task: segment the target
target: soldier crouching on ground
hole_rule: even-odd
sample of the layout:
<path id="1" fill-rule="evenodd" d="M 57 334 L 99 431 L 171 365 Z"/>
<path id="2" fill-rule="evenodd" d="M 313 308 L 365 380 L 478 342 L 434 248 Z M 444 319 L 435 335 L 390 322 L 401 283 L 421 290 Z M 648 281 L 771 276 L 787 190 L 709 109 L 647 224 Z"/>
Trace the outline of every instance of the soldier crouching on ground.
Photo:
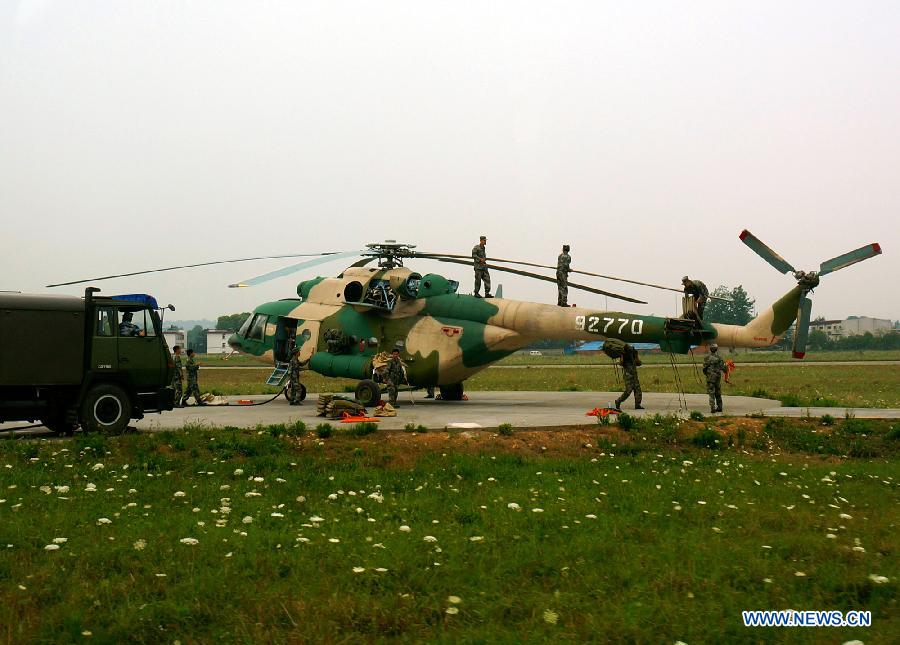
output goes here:
<path id="1" fill-rule="evenodd" d="M 620 360 L 622 368 L 625 388 L 623 393 L 615 402 L 615 409 L 620 410 L 622 403 L 633 393 L 634 395 L 635 409 L 645 409 L 641 406 L 642 394 L 641 387 L 637 371 L 637 367 L 641 364 L 637 350 L 631 345 L 626 343 Z"/>
<path id="2" fill-rule="evenodd" d="M 571 263 L 571 258 L 569 254 L 570 246 L 567 244 L 562 246 L 562 252 L 558 257 L 556 273 L 558 288 L 558 306 L 567 307 L 568 286 L 567 285 L 568 275 L 571 271 L 570 265 Z"/>
<path id="3" fill-rule="evenodd" d="M 723 404 L 721 390 L 721 377 L 726 368 L 724 360 L 717 354 L 718 346 L 712 343 L 709 347 L 709 354 L 705 357 L 702 370 L 706 377 L 709 402 L 711 413 L 723 412 Z"/>
<path id="4" fill-rule="evenodd" d="M 193 349 L 188 349 L 186 353 L 188 357 L 186 368 L 187 376 L 187 386 L 185 394 L 181 402 L 182 407 L 187 406 L 188 399 L 193 395 L 197 406 L 204 406 L 207 404 L 202 401 L 198 383 L 198 375 L 200 364 L 195 361 L 194 356 L 195 353 Z"/>
<path id="5" fill-rule="evenodd" d="M 399 349 L 396 348 L 391 351 L 391 358 L 388 362 L 385 377 L 390 403 L 394 408 L 399 407 L 397 403 L 398 389 L 400 384 L 406 381 L 404 367 L 400 357 Z"/>
<path id="6" fill-rule="evenodd" d="M 299 356 L 300 349 L 295 347 L 292 351 L 291 359 L 289 365 L 289 379 L 288 386 L 290 394 L 290 405 L 302 405 L 301 397 L 302 389 L 300 379 L 300 374 L 301 368 L 305 363 L 300 361 Z"/>
<path id="7" fill-rule="evenodd" d="M 180 345 L 173 346 L 173 360 L 174 370 L 172 382 L 172 386 L 174 390 L 174 407 L 182 407 L 183 388 L 182 354 Z"/>

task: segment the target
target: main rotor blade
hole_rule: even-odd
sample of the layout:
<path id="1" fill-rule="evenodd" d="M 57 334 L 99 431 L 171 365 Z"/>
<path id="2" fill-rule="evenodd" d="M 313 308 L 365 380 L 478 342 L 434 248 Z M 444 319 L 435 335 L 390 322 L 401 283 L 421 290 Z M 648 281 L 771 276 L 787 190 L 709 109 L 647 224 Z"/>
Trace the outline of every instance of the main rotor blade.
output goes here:
<path id="1" fill-rule="evenodd" d="M 587 286 L 569 282 L 567 286 L 577 289 L 622 300 L 639 304 L 648 304 L 640 300 Z M 512 268 L 491 265 L 486 267 L 489 269 L 516 274 L 535 279 L 548 282 L 557 283 L 556 279 L 546 276 Z M 425 259 L 432 259 L 437 261 L 471 266 L 471 261 L 450 258 L 433 256 Z"/>
<path id="2" fill-rule="evenodd" d="M 881 246 L 877 243 L 873 243 L 831 259 L 821 263 L 820 268 L 819 277 L 835 271 L 839 270 L 856 263 L 870 258 L 882 253 Z"/>
<path id="3" fill-rule="evenodd" d="M 623 278 L 573 269 L 569 272 L 583 275 L 607 279 L 660 289 L 667 290 L 679 293 L 683 293 L 683 289 L 675 288 Z M 530 262 L 488 257 L 487 261 L 499 262 L 555 270 L 556 266 L 538 264 Z M 463 255 L 428 253 L 417 253 L 415 257 L 428 257 L 434 259 L 438 257 L 467 258 L 471 256 Z M 709 298 L 731 302 L 731 299 L 710 295 Z"/>
<path id="4" fill-rule="evenodd" d="M 777 270 L 783 274 L 796 272 L 793 266 L 746 229 L 740 234 L 741 241 L 750 248 L 758 255 Z"/>
<path id="5" fill-rule="evenodd" d="M 255 286 L 262 283 L 297 272 L 303 269 L 322 264 L 336 260 L 360 255 L 364 251 L 350 251 L 348 252 L 338 252 L 332 253 L 327 256 L 318 258 L 293 265 L 280 269 L 233 284 L 227 285 L 231 288 L 239 288 Z"/>
<path id="6" fill-rule="evenodd" d="M 325 252 L 327 253 L 293 254 L 255 257 L 206 262 L 139 271 L 127 273 L 110 275 L 67 282 L 46 285 L 47 288 L 72 285 L 105 280 L 123 277 L 128 277 L 156 272 L 162 272 L 221 264 L 235 263 L 271 259 L 277 259 L 301 257 L 336 255 L 341 252 Z"/>

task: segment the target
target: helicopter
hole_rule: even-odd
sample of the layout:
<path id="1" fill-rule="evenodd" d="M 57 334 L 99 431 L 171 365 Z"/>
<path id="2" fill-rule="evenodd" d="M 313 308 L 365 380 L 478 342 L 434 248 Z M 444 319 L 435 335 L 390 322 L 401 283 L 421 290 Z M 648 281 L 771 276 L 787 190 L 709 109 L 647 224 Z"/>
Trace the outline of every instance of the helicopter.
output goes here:
<path id="1" fill-rule="evenodd" d="M 740 235 L 741 241 L 780 273 L 793 273 L 796 285 L 744 326 L 704 322 L 694 314 L 694 302 L 685 295 L 681 317 L 663 317 L 581 307 L 565 307 L 496 297 L 491 299 L 458 293 L 459 283 L 438 273 L 421 274 L 403 265 L 406 260 L 425 259 L 472 266 L 470 256 L 416 251 L 415 245 L 388 240 L 355 251 L 275 256 L 284 258 L 310 256 L 314 258 L 228 286 L 236 288 L 249 287 L 324 263 L 357 256 L 362 258 L 334 277 L 318 277 L 299 282 L 295 296 L 259 305 L 227 342 L 232 349 L 274 364 L 282 378 L 295 346 L 306 368 L 328 377 L 356 379 L 355 397 L 366 406 L 376 403 L 382 395 L 375 368 L 380 355 L 397 347 L 406 366 L 409 388 L 438 387 L 443 401 L 463 401 L 465 381 L 495 362 L 539 340 L 619 340 L 628 343 L 657 343 L 664 352 L 687 354 L 692 347 L 717 344 L 729 348 L 760 348 L 776 344 L 796 321 L 793 343 L 793 358 L 804 358 L 811 313 L 810 294 L 823 276 L 882 253 L 879 243 L 869 244 L 821 263 L 818 271 L 799 271 L 746 229 Z M 554 267 L 516 260 L 487 257 L 489 269 L 555 283 L 555 278 L 504 265 L 511 264 L 550 269 Z M 136 272 L 57 284 L 52 287 L 174 269 L 270 258 L 245 258 Z M 647 304 L 637 299 L 570 281 L 569 287 L 629 302 Z M 573 273 L 681 292 L 673 288 L 573 269 Z"/>

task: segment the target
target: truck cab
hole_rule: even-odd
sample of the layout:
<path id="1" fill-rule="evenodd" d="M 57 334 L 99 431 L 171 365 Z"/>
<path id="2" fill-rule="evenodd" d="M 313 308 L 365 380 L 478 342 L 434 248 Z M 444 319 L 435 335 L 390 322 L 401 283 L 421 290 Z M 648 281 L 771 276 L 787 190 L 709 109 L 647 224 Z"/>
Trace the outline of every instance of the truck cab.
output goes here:
<path id="1" fill-rule="evenodd" d="M 132 418 L 142 418 L 145 412 L 159 412 L 173 409 L 174 390 L 171 386 L 174 368 L 162 331 L 156 300 L 147 294 L 130 294 L 107 297 L 96 296 L 97 289 L 88 288 L 84 298 L 19 294 L 0 296 L 0 421 L 21 420 L 38 421 L 56 431 L 69 433 L 79 425 L 86 430 L 121 432 Z"/>

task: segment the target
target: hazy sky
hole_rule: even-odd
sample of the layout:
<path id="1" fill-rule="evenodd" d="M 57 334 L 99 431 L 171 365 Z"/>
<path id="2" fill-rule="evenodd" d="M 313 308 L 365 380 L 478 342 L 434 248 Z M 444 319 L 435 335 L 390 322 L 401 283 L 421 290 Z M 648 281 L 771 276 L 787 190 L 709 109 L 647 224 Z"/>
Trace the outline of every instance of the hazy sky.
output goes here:
<path id="1" fill-rule="evenodd" d="M 900 1 L 880 2 L 443 2 L 191 2 L 6 0 L 0 3 L 0 289 L 39 291 L 50 282 L 184 263 L 249 256 L 356 249 L 368 242 L 394 237 L 431 251 L 467 253 L 482 232 L 489 237 L 489 254 L 554 264 L 561 243 L 571 243 L 574 268 L 675 285 L 685 272 L 713 286 L 741 284 L 765 306 L 794 285 L 739 243 L 738 234 L 746 226 L 799 268 L 817 270 L 819 262 L 872 241 L 882 242 L 884 255 L 827 277 L 814 295 L 813 315 L 900 317 Z M 266 261 L 97 283 L 108 293 L 145 291 L 177 306 L 176 318 L 212 317 L 294 294 L 299 279 L 340 272 L 347 260 L 251 289 L 229 290 L 226 285 L 285 265 L 285 261 Z M 596 286 L 649 300 L 650 306 L 623 305 L 636 313 L 674 314 L 676 294 L 595 279 Z M 494 274 L 508 297 L 555 303 L 555 286 Z M 422 261 L 414 269 L 446 273 L 471 293 L 471 269 Z M 604 298 L 574 291 L 569 302 L 603 307 Z"/>

